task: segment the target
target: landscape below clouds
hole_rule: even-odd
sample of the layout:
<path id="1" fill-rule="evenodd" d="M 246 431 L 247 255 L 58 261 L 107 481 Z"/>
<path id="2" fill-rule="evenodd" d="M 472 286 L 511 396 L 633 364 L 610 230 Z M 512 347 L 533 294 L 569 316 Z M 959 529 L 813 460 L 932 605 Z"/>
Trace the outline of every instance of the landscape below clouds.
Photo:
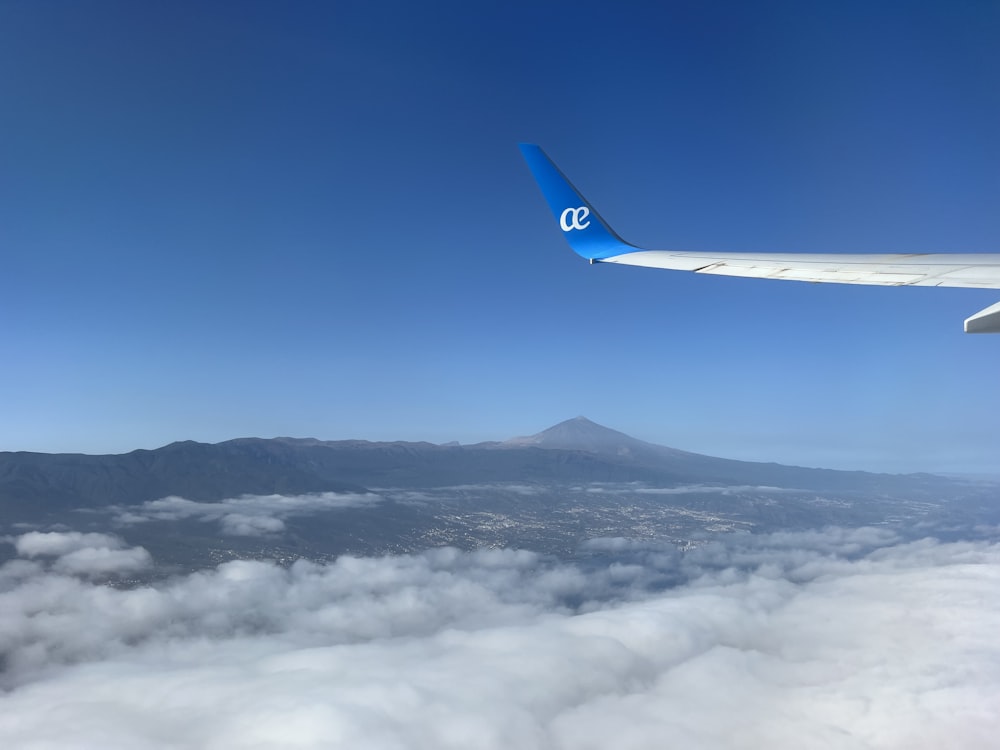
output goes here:
<path id="1" fill-rule="evenodd" d="M 704 748 L 988 748 L 999 734 L 1000 629 L 1000 544 L 995 485 L 917 475 L 900 477 L 732 462 L 651 445 L 578 418 L 532 437 L 481 446 L 277 440 L 206 445 L 187 443 L 120 456 L 86 457 L 7 454 L 0 456 L 0 561 L 0 746 L 6 747 L 595 748 L 651 748 L 671 744 Z"/>

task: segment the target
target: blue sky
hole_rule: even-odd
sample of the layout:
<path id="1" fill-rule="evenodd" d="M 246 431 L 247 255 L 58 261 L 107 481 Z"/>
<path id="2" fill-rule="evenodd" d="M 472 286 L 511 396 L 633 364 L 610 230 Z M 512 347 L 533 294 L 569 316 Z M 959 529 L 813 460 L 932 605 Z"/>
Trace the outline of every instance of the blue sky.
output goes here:
<path id="1" fill-rule="evenodd" d="M 515 146 L 520 140 L 540 143 L 625 239 L 652 248 L 841 252 L 997 252 L 1000 240 L 1000 5 L 988 2 L 836 2 L 494 3 L 62 2 L 9 0 L 0 5 L 0 260 L 0 450 L 122 452 L 187 439 L 214 442 L 243 435 L 479 442 L 533 432 L 579 414 L 653 442 L 721 456 L 843 468 L 995 472 L 1000 451 L 1000 336 L 964 336 L 961 321 L 1000 297 L 992 291 L 869 288 L 716 278 L 584 263 L 567 248 Z"/>

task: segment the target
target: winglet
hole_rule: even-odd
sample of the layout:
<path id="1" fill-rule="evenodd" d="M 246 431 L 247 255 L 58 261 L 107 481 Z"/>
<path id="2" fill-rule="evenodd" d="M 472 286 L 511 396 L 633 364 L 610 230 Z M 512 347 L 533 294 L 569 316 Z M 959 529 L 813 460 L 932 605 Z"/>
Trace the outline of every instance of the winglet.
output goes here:
<path id="1" fill-rule="evenodd" d="M 577 254 L 594 262 L 624 253 L 633 252 L 638 249 L 621 239 L 548 157 L 539 146 L 532 144 L 519 144 L 520 149 L 540 188 L 553 214 L 571 247 Z"/>
<path id="2" fill-rule="evenodd" d="M 999 302 L 979 312 L 965 320 L 964 325 L 964 329 L 966 333 L 1000 333 L 1000 302 Z"/>

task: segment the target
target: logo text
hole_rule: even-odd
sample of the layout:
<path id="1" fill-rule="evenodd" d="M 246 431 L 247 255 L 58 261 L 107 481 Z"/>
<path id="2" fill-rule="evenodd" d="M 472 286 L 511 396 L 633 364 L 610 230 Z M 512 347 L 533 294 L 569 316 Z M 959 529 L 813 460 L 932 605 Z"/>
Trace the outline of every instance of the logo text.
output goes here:
<path id="1" fill-rule="evenodd" d="M 560 226 L 564 232 L 568 232 L 572 230 L 582 230 L 588 227 L 590 223 L 589 217 L 590 209 L 586 206 L 565 209 L 562 213 L 559 220 Z"/>

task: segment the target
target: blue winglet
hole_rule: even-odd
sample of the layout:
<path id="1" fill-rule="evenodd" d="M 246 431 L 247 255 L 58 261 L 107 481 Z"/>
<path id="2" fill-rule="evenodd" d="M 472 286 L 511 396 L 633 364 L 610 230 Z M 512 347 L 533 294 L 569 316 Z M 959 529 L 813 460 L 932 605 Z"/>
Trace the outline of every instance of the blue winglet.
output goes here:
<path id="1" fill-rule="evenodd" d="M 577 254 L 592 261 L 597 261 L 639 249 L 623 241 L 600 216 L 590 203 L 584 198 L 539 146 L 532 144 L 519 144 L 520 149 L 532 172 L 552 212 L 571 247 Z"/>

